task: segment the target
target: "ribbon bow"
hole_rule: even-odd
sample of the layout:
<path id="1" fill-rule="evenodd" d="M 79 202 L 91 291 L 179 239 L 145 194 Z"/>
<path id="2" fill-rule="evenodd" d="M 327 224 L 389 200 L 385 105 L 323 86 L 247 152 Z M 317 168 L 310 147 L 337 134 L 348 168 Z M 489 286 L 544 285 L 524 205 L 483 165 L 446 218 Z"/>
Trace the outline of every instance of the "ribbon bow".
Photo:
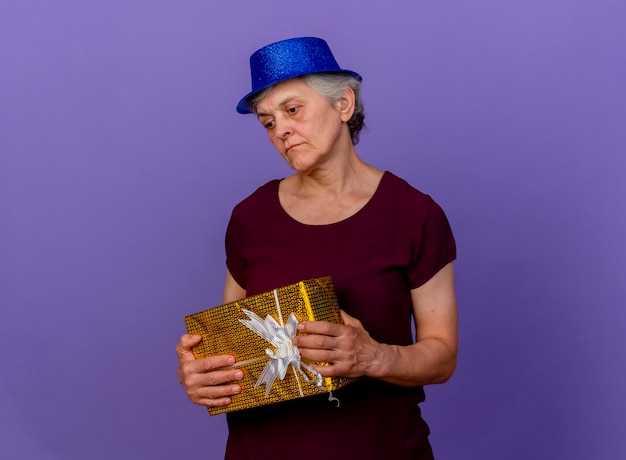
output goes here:
<path id="1" fill-rule="evenodd" d="M 290 365 L 293 369 L 301 396 L 304 396 L 298 375 L 299 374 L 309 383 L 315 382 L 316 386 L 323 390 L 327 390 L 323 385 L 323 376 L 301 360 L 299 349 L 292 343 L 292 339 L 297 333 L 298 320 L 293 313 L 290 314 L 286 325 L 284 325 L 280 306 L 276 290 L 273 290 L 280 323 L 275 320 L 270 314 L 264 320 L 254 313 L 245 309 L 241 310 L 250 318 L 246 320 L 240 319 L 240 322 L 272 345 L 274 349 L 267 348 L 265 352 L 269 356 L 269 360 L 254 386 L 259 386 L 264 383 L 266 384 L 266 396 L 268 395 L 274 382 L 278 378 L 283 381 Z M 311 378 L 306 374 L 305 369 L 315 377 Z M 337 401 L 330 393 L 329 400 Z"/>

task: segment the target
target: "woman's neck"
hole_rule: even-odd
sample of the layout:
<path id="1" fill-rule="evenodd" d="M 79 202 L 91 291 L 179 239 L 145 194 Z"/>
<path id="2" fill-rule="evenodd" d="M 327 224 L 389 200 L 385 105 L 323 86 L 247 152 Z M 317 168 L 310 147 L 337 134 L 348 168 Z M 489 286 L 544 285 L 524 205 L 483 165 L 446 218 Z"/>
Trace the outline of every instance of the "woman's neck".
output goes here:
<path id="1" fill-rule="evenodd" d="M 334 223 L 345 219 L 355 214 L 371 199 L 379 185 L 383 172 L 363 162 L 355 153 L 354 158 L 331 168 L 321 168 L 310 174 L 297 173 L 282 181 L 279 187 L 279 199 L 282 207 L 291 217 L 302 223 L 314 225 L 321 225 Z"/>
<path id="2" fill-rule="evenodd" d="M 380 171 L 360 159 L 353 147 L 351 152 L 323 165 L 311 171 L 296 173 L 287 179 L 290 192 L 304 196 L 312 194 L 339 195 L 357 189 L 370 188 L 372 183 L 376 187 L 380 178 Z"/>

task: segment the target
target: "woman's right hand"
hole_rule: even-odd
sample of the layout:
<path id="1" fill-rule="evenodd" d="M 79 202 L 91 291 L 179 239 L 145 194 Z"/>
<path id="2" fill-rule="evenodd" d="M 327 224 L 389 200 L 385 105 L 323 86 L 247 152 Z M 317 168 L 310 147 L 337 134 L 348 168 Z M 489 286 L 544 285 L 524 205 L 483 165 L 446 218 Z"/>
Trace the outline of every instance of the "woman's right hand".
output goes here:
<path id="1" fill-rule="evenodd" d="M 229 355 L 215 356 L 196 360 L 192 352 L 192 347 L 196 346 L 203 338 L 199 335 L 184 334 L 181 338 L 176 347 L 178 358 L 178 378 L 192 403 L 208 407 L 225 406 L 231 402 L 231 396 L 240 393 L 241 389 L 240 385 L 231 383 L 243 379 L 243 371 L 237 368 L 223 369 L 236 363 L 234 357 Z"/>

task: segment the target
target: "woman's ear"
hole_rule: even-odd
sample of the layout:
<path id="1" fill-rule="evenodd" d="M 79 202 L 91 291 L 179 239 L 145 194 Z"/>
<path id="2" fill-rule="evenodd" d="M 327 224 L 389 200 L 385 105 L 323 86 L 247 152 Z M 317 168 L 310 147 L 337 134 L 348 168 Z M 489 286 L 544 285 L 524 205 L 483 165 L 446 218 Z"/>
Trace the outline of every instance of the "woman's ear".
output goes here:
<path id="1" fill-rule="evenodd" d="M 348 122 L 351 118 L 354 112 L 355 106 L 355 96 L 354 92 L 351 88 L 347 88 L 344 94 L 339 98 L 335 101 L 334 105 L 337 110 L 341 113 L 341 118 L 343 122 Z"/>

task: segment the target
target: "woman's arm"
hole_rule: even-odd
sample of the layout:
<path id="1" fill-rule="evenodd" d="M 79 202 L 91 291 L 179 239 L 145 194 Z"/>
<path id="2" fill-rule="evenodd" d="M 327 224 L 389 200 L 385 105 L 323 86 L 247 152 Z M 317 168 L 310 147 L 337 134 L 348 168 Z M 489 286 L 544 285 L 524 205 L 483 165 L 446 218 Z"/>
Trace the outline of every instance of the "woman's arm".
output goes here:
<path id="1" fill-rule="evenodd" d="M 198 335 L 184 334 L 177 345 L 176 350 L 178 357 L 178 377 L 189 398 L 193 403 L 209 407 L 225 406 L 231 402 L 231 397 L 241 391 L 240 385 L 226 383 L 243 379 L 243 372 L 239 369 L 221 370 L 235 363 L 234 357 L 229 355 L 217 356 L 196 360 L 193 355 L 192 348 L 200 342 L 202 337 Z M 227 270 L 223 299 L 223 303 L 228 303 L 245 297 L 245 290 L 238 285 Z"/>
<path id="2" fill-rule="evenodd" d="M 337 376 L 354 377 L 367 376 L 403 386 L 415 386 L 445 382 L 451 377 L 456 366 L 458 340 L 457 335 L 457 310 L 454 283 L 453 266 L 451 262 L 443 268 L 424 285 L 411 291 L 416 327 L 416 343 L 406 346 L 381 344 L 373 340 L 358 320 L 342 312 L 344 326 L 326 322 L 304 322 L 299 324 L 299 331 L 307 334 L 294 337 L 294 344 L 299 347 L 302 357 L 314 361 L 329 362 L 331 366 L 313 366 L 322 376 Z"/>
<path id="3" fill-rule="evenodd" d="M 231 275 L 229 270 L 227 270 L 223 297 L 222 303 L 224 304 L 234 302 L 242 299 L 246 297 L 246 290 L 241 287 L 235 280 Z"/>

